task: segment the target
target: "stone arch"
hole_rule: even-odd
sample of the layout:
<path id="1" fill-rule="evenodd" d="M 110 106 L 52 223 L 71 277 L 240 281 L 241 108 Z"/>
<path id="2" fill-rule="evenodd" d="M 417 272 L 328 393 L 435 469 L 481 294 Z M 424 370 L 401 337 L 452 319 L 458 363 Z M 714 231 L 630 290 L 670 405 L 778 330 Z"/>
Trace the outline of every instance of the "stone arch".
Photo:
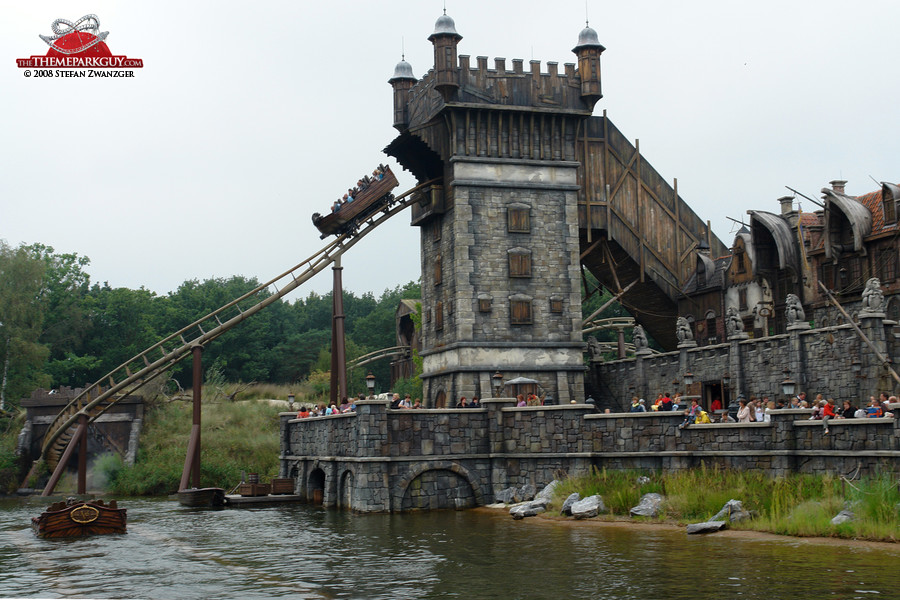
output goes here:
<path id="1" fill-rule="evenodd" d="M 483 492 L 478 482 L 478 477 L 471 471 L 462 465 L 454 461 L 435 461 L 437 462 L 417 463 L 411 466 L 409 470 L 398 482 L 392 495 L 392 510 L 402 510 L 404 500 L 410 487 L 414 480 L 429 472 L 447 471 L 454 474 L 468 485 L 474 497 L 475 506 L 481 506 L 486 503 Z"/>
<path id="2" fill-rule="evenodd" d="M 352 509 L 354 496 L 355 474 L 351 468 L 346 468 L 338 475 L 338 483 L 337 506 L 342 509 Z"/>
<path id="3" fill-rule="evenodd" d="M 307 498 L 314 504 L 323 505 L 324 498 L 326 478 L 325 472 L 320 465 L 316 465 L 310 472 L 306 482 Z"/>
<path id="4" fill-rule="evenodd" d="M 446 400 L 447 396 L 445 390 L 440 389 L 435 397 L 434 408 L 446 408 Z"/>

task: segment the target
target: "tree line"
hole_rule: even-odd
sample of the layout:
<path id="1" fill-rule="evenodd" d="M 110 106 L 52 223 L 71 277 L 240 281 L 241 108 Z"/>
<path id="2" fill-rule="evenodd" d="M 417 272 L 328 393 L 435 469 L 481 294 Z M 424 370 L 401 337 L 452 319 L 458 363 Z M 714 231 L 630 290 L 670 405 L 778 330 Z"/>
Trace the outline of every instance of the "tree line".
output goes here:
<path id="1" fill-rule="evenodd" d="M 169 334 L 259 286 L 257 279 L 240 276 L 185 281 L 175 290 L 162 296 L 146 289 L 113 288 L 107 283 L 92 283 L 86 270 L 91 260 L 73 253 L 58 253 L 52 247 L 38 243 L 13 247 L 0 239 L 0 400 L 7 409 L 36 388 L 80 387 L 93 382 Z M 212 342 L 204 351 L 204 365 L 230 382 L 249 381 L 327 386 L 330 363 L 332 295 L 312 293 L 294 301 L 282 299 Z M 394 316 L 399 300 L 420 297 L 420 284 L 411 282 L 380 294 L 344 292 L 344 302 L 347 360 L 396 344 Z M 351 392 L 364 391 L 367 371 L 372 371 L 380 388 L 386 389 L 389 382 L 389 364 L 386 359 L 349 372 Z M 172 378 L 187 388 L 190 384 L 190 361 L 183 361 L 172 370 Z"/>

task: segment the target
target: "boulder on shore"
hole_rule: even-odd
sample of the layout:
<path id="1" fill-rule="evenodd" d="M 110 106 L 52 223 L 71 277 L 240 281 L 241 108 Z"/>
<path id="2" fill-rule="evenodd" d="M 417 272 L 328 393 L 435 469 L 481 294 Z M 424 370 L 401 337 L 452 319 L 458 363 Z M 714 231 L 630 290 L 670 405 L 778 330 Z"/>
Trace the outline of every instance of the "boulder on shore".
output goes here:
<path id="1" fill-rule="evenodd" d="M 630 509 L 630 516 L 656 517 L 659 513 L 664 499 L 663 496 L 657 493 L 648 493 L 642 496 L 638 505 Z"/>
<path id="2" fill-rule="evenodd" d="M 496 491 L 494 495 L 495 501 L 499 503 L 509 504 L 513 503 L 516 493 L 516 487 L 510 487 L 502 490 Z"/>
<path id="3" fill-rule="evenodd" d="M 569 495 L 563 504 L 560 512 L 565 515 L 572 516 L 572 505 L 581 500 L 580 494 L 576 492 Z"/>
<path id="4" fill-rule="evenodd" d="M 553 480 L 542 489 L 533 499 L 546 499 L 548 502 L 551 501 L 556 487 L 560 484 L 560 480 Z"/>
<path id="5" fill-rule="evenodd" d="M 852 511 L 848 509 L 844 509 L 837 514 L 831 521 L 831 525 L 837 525 L 855 520 L 855 515 Z"/>
<path id="6" fill-rule="evenodd" d="M 543 512 L 546 510 L 546 503 L 542 500 L 534 500 L 515 505 L 510 510 L 510 514 L 514 520 L 519 520 L 530 516 L 534 516 Z"/>
<path id="7" fill-rule="evenodd" d="M 752 514 L 744 509 L 741 500 L 730 499 L 717 514 L 710 519 L 711 522 L 723 520 L 733 523 L 750 519 L 752 518 Z"/>
<path id="8" fill-rule="evenodd" d="M 596 517 L 601 511 L 605 511 L 606 507 L 600 495 L 594 495 L 573 503 L 571 510 L 572 516 L 577 519 L 590 518 Z"/>
<path id="9" fill-rule="evenodd" d="M 723 520 L 713 520 L 706 522 L 689 524 L 686 529 L 686 534 L 704 534 L 719 531 L 728 528 L 728 523 Z"/>

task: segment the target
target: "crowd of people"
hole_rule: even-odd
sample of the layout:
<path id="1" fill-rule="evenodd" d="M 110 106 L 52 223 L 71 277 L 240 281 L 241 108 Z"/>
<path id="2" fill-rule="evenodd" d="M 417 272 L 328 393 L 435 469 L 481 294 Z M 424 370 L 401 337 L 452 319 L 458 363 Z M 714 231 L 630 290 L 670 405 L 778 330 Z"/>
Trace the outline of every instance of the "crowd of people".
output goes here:
<path id="1" fill-rule="evenodd" d="M 808 401 L 806 392 L 801 392 L 789 400 L 772 401 L 767 394 L 760 397 L 751 394 L 749 399 L 739 395 L 737 411 L 732 414 L 729 410 L 724 410 L 720 399 L 716 396 L 711 403 L 708 411 L 703 408 L 697 399 L 692 399 L 689 405 L 685 406 L 680 393 L 676 393 L 673 397 L 667 392 L 658 394 L 657 399 L 648 406 L 644 398 L 633 397 L 628 412 L 637 413 L 656 411 L 666 412 L 683 410 L 684 420 L 679 427 L 683 428 L 695 423 L 732 422 L 744 423 L 757 422 L 770 422 L 772 411 L 784 409 L 813 409 L 809 419 L 824 421 L 825 434 L 829 434 L 828 421 L 832 419 L 892 417 L 891 405 L 900 402 L 897 396 L 890 396 L 883 391 L 878 398 L 870 396 L 864 407 L 856 407 L 851 400 L 844 400 L 839 404 L 832 398 L 824 398 L 822 394 L 817 394 L 814 400 Z"/>
<path id="2" fill-rule="evenodd" d="M 357 195 L 368 188 L 373 183 L 383 179 L 386 167 L 381 163 L 377 168 L 373 170 L 372 175 L 365 175 L 359 179 L 356 186 L 348 189 L 346 194 L 339 198 L 333 203 L 332 208 L 333 213 L 337 212 L 346 204 L 352 203 Z"/>
<path id="3" fill-rule="evenodd" d="M 335 404 L 327 405 L 324 403 L 314 404 L 311 406 L 301 405 L 300 409 L 297 414 L 298 419 L 320 416 L 328 416 L 348 413 L 352 413 L 356 411 L 356 399 L 349 399 L 345 396 L 339 406 Z M 359 399 L 364 399 L 364 395 L 360 394 Z"/>

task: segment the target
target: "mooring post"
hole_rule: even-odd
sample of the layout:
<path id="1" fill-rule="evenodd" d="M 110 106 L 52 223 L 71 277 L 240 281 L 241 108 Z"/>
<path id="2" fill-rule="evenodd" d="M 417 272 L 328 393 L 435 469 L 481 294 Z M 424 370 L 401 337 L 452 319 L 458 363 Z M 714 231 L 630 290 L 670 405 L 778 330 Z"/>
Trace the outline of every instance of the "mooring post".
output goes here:
<path id="1" fill-rule="evenodd" d="M 192 459 L 192 485 L 196 488 L 200 488 L 201 429 L 202 387 L 202 358 L 203 346 L 197 345 L 192 347 L 193 370 L 192 377 L 193 422 L 192 433 L 196 435 L 195 447 Z"/>
<path id="2" fill-rule="evenodd" d="M 342 269 L 340 256 L 336 257 L 332 268 L 334 273 L 333 280 L 333 305 L 331 371 L 330 402 L 338 407 L 341 403 L 343 398 L 347 396 L 347 384 L 344 325 L 344 316 L 342 297 L 342 279 L 341 275 Z"/>

